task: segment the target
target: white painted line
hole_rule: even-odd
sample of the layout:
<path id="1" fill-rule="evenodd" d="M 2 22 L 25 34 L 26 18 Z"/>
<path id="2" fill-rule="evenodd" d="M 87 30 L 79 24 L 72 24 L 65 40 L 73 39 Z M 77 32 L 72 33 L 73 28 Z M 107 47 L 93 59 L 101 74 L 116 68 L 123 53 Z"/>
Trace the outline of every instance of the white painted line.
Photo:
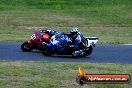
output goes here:
<path id="1" fill-rule="evenodd" d="M 122 45 L 132 45 L 132 44 L 119 44 Z"/>

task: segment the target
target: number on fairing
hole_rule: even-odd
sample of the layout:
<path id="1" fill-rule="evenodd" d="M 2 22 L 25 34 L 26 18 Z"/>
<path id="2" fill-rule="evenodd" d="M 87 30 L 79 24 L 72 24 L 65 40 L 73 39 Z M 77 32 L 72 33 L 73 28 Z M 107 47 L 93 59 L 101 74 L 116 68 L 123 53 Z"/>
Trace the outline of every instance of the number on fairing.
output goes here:
<path id="1" fill-rule="evenodd" d="M 32 41 L 33 40 L 37 37 L 36 36 L 34 33 L 31 37 Z"/>

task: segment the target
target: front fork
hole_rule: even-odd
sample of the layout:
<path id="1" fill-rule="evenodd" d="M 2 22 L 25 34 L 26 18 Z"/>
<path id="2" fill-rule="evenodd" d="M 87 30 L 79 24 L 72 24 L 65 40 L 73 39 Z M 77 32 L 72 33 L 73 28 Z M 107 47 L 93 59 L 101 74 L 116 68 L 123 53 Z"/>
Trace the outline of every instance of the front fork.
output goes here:
<path id="1" fill-rule="evenodd" d="M 28 40 L 28 42 L 27 40 L 28 44 L 33 45 L 33 44 L 32 40 Z"/>
<path id="2" fill-rule="evenodd" d="M 27 41 L 30 47 L 34 48 L 34 45 L 32 40 L 29 40 Z"/>
<path id="3" fill-rule="evenodd" d="M 38 50 L 42 50 L 43 46 L 42 48 L 42 43 L 40 42 L 35 42 L 32 40 L 28 40 L 28 42 L 34 49 Z"/>

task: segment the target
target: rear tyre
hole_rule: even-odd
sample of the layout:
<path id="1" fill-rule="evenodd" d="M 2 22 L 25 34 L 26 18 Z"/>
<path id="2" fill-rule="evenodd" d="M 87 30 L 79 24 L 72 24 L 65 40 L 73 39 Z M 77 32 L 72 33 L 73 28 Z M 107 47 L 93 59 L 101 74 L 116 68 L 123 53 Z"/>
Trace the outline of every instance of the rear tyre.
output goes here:
<path id="1" fill-rule="evenodd" d="M 21 49 L 26 52 L 31 52 L 29 51 L 33 50 L 33 47 L 27 42 L 25 42 L 21 45 Z"/>

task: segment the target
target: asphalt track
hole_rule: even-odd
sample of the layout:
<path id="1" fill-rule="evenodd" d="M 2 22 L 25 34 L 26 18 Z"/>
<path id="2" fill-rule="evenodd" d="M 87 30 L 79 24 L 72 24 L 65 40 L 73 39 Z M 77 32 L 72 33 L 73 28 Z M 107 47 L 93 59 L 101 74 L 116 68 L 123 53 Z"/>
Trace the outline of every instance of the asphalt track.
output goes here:
<path id="1" fill-rule="evenodd" d="M 10 61 L 14 61 L 18 60 L 23 61 L 42 61 L 59 62 L 84 62 L 101 63 L 115 63 L 132 64 L 132 45 L 109 45 L 105 44 L 101 45 L 101 44 L 96 45 L 95 49 L 94 49 L 92 54 L 90 56 L 83 58 L 75 58 L 77 59 L 70 57 L 72 56 L 57 56 L 47 57 L 42 55 L 40 51 L 35 51 L 35 50 L 31 52 L 22 52 L 22 49 L 21 51 L 20 47 L 22 43 L 18 42 L 20 43 L 14 42 L 0 42 L 0 60 Z"/>

